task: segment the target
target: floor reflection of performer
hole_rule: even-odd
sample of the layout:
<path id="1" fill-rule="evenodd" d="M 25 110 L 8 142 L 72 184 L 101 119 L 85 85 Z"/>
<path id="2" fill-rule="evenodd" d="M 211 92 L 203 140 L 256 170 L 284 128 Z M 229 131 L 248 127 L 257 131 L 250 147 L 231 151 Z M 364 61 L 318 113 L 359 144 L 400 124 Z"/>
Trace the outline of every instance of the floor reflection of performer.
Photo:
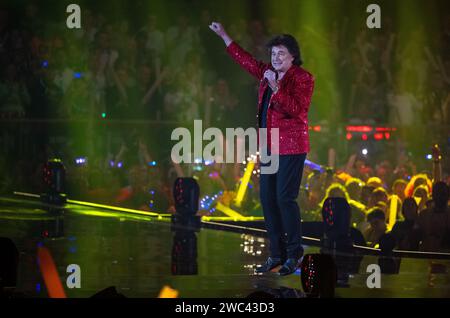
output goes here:
<path id="1" fill-rule="evenodd" d="M 191 178 L 178 178 L 174 184 L 173 192 L 176 211 L 171 220 L 171 230 L 174 234 L 171 258 L 171 271 L 173 275 L 195 275 L 198 273 L 197 252 L 197 241 L 196 232 L 199 232 L 201 227 L 201 218 L 197 215 L 199 200 L 199 186 L 195 179 Z"/>
<path id="2" fill-rule="evenodd" d="M 172 260 L 171 271 L 173 275 L 195 275 L 198 273 L 197 250 L 197 239 L 196 234 L 193 230 L 179 229 L 175 232 L 173 240 L 172 253 Z"/>
<path id="3" fill-rule="evenodd" d="M 293 36 L 285 34 L 277 36 L 270 41 L 267 46 L 271 51 L 271 64 L 259 62 L 230 38 L 221 24 L 213 22 L 209 28 L 222 38 L 227 47 L 227 51 L 237 63 L 260 81 L 258 105 L 259 128 L 267 128 L 269 141 L 271 136 L 270 128 L 279 128 L 279 152 L 272 154 L 279 154 L 279 167 L 277 172 L 272 174 L 261 174 L 260 183 L 260 194 L 270 245 L 270 256 L 264 264 L 257 268 L 257 272 L 268 272 L 280 265 L 283 265 L 278 272 L 281 275 L 287 275 L 296 271 L 300 259 L 303 254 L 303 249 L 301 245 L 301 226 L 300 211 L 296 201 L 299 191 L 305 158 L 310 149 L 307 117 L 314 85 L 314 79 L 312 75 L 300 66 L 302 63 L 298 43 Z"/>

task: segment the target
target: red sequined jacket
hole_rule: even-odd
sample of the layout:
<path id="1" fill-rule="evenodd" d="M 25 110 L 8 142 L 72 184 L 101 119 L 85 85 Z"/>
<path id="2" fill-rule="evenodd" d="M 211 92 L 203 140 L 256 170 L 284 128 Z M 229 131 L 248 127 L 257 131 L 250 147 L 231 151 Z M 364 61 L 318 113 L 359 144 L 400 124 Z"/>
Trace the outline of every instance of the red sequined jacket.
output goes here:
<path id="1" fill-rule="evenodd" d="M 279 83 L 279 90 L 271 96 L 267 113 L 268 145 L 271 139 L 270 132 L 270 128 L 279 128 L 279 152 L 275 149 L 271 149 L 271 153 L 277 153 L 281 155 L 286 155 L 308 153 L 310 150 L 310 146 L 308 128 L 308 113 L 314 86 L 314 76 L 301 67 L 293 65 L 285 74 Z M 251 55 L 234 42 L 227 47 L 227 51 L 235 61 L 252 75 L 256 77 L 260 82 L 258 94 L 258 110 L 257 121 L 259 126 L 259 115 L 261 111 L 264 93 L 269 83 L 263 77 L 264 72 L 268 69 L 272 69 L 271 65 L 258 61 Z"/>

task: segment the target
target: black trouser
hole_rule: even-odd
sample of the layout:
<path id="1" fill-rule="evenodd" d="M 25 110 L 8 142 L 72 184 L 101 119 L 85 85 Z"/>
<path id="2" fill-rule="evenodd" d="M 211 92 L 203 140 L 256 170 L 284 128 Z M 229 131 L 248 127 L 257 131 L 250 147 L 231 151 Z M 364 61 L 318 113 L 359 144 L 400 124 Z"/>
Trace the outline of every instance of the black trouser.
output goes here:
<path id="1" fill-rule="evenodd" d="M 271 257 L 284 258 L 288 257 L 298 259 L 303 255 L 303 248 L 301 244 L 301 225 L 300 210 L 296 201 L 299 191 L 306 154 L 298 154 L 294 155 L 279 155 L 279 168 L 277 172 L 273 174 L 261 174 L 260 179 L 260 198 L 263 209 L 266 227 L 270 244 L 270 251 Z"/>

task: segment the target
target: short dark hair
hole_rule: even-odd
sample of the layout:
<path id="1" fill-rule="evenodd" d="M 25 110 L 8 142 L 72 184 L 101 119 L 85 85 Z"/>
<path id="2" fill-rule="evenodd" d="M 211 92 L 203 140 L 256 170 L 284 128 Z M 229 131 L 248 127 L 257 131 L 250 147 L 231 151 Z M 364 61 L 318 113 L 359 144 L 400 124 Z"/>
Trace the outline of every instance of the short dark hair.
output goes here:
<path id="1" fill-rule="evenodd" d="M 385 216 L 384 212 L 380 209 L 377 208 L 373 210 L 367 215 L 367 221 L 370 222 L 378 219 L 379 220 L 385 220 Z"/>
<path id="2" fill-rule="evenodd" d="M 404 215 L 407 209 L 413 208 L 417 213 L 418 206 L 417 203 L 415 199 L 411 197 L 405 198 L 402 205 L 402 214 Z"/>
<path id="3" fill-rule="evenodd" d="M 300 49 L 297 41 L 292 35 L 288 34 L 281 34 L 283 35 L 278 35 L 272 38 L 266 45 L 267 48 L 271 50 L 273 48 L 272 47 L 281 45 L 285 46 L 288 50 L 289 52 L 294 58 L 293 64 L 299 66 L 301 66 L 303 63 L 301 56 Z"/>

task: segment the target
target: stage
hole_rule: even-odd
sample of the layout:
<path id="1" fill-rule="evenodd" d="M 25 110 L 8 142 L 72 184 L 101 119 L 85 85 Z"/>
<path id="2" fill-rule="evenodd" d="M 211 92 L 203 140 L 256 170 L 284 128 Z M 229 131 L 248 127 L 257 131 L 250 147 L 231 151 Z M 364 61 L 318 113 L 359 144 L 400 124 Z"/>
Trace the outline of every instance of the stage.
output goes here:
<path id="1" fill-rule="evenodd" d="M 246 297 L 257 291 L 265 291 L 277 297 L 304 297 L 299 270 L 293 275 L 281 277 L 275 273 L 255 274 L 255 265 L 264 262 L 268 255 L 268 244 L 262 231 L 241 226 L 238 222 L 233 226 L 203 221 L 202 227 L 196 231 L 185 227 L 173 227 L 168 216 L 153 216 L 94 207 L 78 204 L 68 204 L 62 208 L 41 203 L 36 199 L 13 196 L 0 198 L 0 236 L 12 238 L 20 253 L 17 287 L 16 291 L 29 297 L 46 298 L 48 293 L 37 263 L 37 247 L 46 247 L 51 254 L 68 298 L 89 297 L 110 286 L 115 286 L 118 293 L 128 297 L 156 298 L 165 285 L 178 291 L 178 298 L 227 298 Z M 450 278 L 447 272 L 450 265 L 450 260 L 412 257 L 396 257 L 390 260 L 399 265 L 398 273 L 381 275 L 381 289 L 368 289 L 366 282 L 369 275 L 366 271 L 369 264 L 379 264 L 379 255 L 348 256 L 353 264 L 346 273 L 340 272 L 338 263 L 338 282 L 335 297 L 450 297 Z M 71 289 L 66 286 L 66 281 L 70 274 L 65 271 L 70 264 L 79 264 L 81 287 Z M 305 245 L 305 254 L 320 253 L 320 246 Z"/>

